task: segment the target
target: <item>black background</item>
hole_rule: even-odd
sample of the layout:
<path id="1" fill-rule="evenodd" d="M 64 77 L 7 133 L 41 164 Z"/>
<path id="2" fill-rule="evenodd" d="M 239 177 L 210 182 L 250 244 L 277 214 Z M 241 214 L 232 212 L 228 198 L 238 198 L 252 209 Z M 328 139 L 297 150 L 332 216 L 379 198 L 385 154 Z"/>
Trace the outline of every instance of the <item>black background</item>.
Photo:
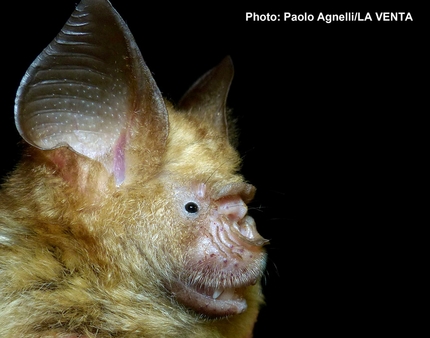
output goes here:
<path id="1" fill-rule="evenodd" d="M 299 5 L 287 2 L 236 5 L 204 2 L 189 5 L 117 0 L 112 3 L 128 24 L 159 87 L 167 98 L 176 101 L 197 78 L 227 55 L 231 56 L 235 65 L 235 76 L 228 101 L 239 121 L 241 132 L 239 149 L 244 159 L 243 174 L 258 188 L 251 212 L 256 219 L 260 233 L 272 242 L 268 247 L 269 259 L 263 285 L 268 304 L 262 309 L 254 337 L 281 336 L 301 337 L 326 333 L 332 336 L 345 336 L 410 329 L 403 314 L 413 307 L 408 300 L 415 299 L 410 283 L 417 279 L 413 256 L 421 250 L 409 232 L 418 224 L 411 220 L 414 212 L 405 215 L 405 203 L 415 198 L 412 189 L 422 184 L 417 176 L 426 155 L 415 150 L 424 143 L 424 117 L 428 111 L 428 104 L 419 105 L 418 101 L 428 95 L 428 71 L 421 62 L 428 36 L 424 40 L 420 26 L 426 14 L 406 4 L 400 6 L 352 5 L 337 7 Z M 3 108 L 0 115 L 0 138 L 4 158 L 0 170 L 2 175 L 11 170 L 18 157 L 18 137 L 13 120 L 13 106 L 16 89 L 27 67 L 60 30 L 76 5 L 75 0 L 46 1 L 8 4 L 2 23 L 2 98 Z M 371 13 L 373 22 L 315 22 L 319 12 L 334 14 L 349 12 Z M 410 12 L 414 22 L 376 22 L 375 11 Z M 281 22 L 254 22 L 245 20 L 245 12 L 281 14 Z M 283 12 L 315 14 L 314 22 L 282 22 Z"/>

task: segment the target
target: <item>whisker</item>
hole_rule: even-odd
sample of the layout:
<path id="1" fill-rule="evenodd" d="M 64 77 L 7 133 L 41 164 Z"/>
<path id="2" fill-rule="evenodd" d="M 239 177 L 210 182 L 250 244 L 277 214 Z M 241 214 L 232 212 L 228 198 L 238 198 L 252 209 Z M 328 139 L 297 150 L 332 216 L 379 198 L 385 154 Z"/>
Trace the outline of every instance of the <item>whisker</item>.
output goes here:
<path id="1" fill-rule="evenodd" d="M 227 163 L 227 161 L 223 161 L 219 166 L 216 166 L 218 167 L 214 170 L 213 171 L 209 176 L 204 183 L 204 184 L 208 184 L 207 183 L 220 168 Z"/>
<path id="2" fill-rule="evenodd" d="M 263 206 L 259 205 L 261 206 L 248 206 L 248 210 L 256 210 L 260 212 L 264 212 L 263 208 L 264 209 L 267 209 L 267 207 Z"/>
<path id="3" fill-rule="evenodd" d="M 256 149 L 257 148 L 253 147 L 245 151 L 242 151 L 241 154 L 241 160 L 243 161 L 248 154 L 255 151 Z"/>

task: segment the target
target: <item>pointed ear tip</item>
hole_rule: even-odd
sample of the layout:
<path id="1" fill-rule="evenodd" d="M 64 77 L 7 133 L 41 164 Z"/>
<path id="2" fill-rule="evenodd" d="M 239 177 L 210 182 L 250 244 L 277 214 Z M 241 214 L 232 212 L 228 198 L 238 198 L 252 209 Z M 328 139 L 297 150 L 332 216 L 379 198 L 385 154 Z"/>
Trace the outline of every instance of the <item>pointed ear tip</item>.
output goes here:
<path id="1" fill-rule="evenodd" d="M 233 68 L 233 61 L 230 55 L 226 55 L 228 56 L 225 56 L 221 62 L 221 64 L 223 64 Z"/>
<path id="2" fill-rule="evenodd" d="M 234 75 L 235 71 L 232 59 L 230 55 L 226 55 L 222 60 L 213 70 L 221 71 L 222 74 L 223 72 L 225 79 L 230 78 L 230 82 L 231 82 Z"/>

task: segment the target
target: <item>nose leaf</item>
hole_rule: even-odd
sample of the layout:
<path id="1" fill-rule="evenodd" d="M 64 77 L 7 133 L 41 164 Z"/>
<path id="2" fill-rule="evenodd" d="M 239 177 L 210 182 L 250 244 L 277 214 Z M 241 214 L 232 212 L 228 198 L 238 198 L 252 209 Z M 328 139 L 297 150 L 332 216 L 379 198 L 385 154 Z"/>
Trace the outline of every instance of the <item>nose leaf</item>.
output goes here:
<path id="1" fill-rule="evenodd" d="M 258 246 L 262 246 L 267 245 L 269 241 L 263 238 L 258 232 L 256 228 L 256 224 L 254 220 L 251 216 L 248 215 L 238 223 L 235 223 L 235 228 L 240 234 L 246 240 L 254 245 Z"/>
<path id="2" fill-rule="evenodd" d="M 253 246 L 261 247 L 269 242 L 258 233 L 254 219 L 251 216 L 247 215 L 247 206 L 239 196 L 227 196 L 217 200 L 217 209 L 219 217 L 225 221 L 223 222 L 232 233 L 236 234 L 235 237 L 237 237 L 243 245 L 247 244 Z"/>
<path id="3" fill-rule="evenodd" d="M 239 196 L 229 196 L 225 197 L 218 201 L 218 213 L 224 216 L 227 216 L 230 221 L 236 222 L 244 218 L 247 213 L 247 207 L 246 205 Z"/>

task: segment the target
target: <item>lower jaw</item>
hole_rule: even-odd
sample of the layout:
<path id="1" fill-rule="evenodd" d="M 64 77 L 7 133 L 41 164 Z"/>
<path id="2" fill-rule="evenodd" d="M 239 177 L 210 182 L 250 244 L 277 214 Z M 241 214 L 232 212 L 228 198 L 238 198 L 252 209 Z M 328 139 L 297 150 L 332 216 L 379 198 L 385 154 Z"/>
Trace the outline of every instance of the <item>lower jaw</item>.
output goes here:
<path id="1" fill-rule="evenodd" d="M 173 286 L 172 290 L 176 299 L 182 304 L 196 312 L 196 313 L 205 315 L 209 317 L 223 317 L 235 315 L 242 313 L 247 310 L 247 301 L 238 294 L 240 293 L 235 293 L 234 297 L 227 299 L 223 299 L 222 295 L 216 299 L 208 295 L 198 292 L 197 290 L 178 282 Z"/>

